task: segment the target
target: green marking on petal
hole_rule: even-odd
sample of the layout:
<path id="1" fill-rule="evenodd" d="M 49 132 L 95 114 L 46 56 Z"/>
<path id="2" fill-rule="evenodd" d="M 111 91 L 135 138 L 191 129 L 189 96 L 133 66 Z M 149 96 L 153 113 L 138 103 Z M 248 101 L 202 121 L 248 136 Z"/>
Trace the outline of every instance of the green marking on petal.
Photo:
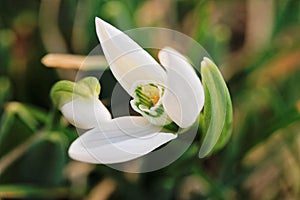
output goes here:
<path id="1" fill-rule="evenodd" d="M 100 94 L 100 84 L 97 78 L 93 77 L 86 77 L 77 82 L 67 81 L 66 80 L 58 81 L 52 88 L 50 94 L 53 104 L 59 109 L 65 104 L 71 101 L 75 98 L 91 98 Z"/>
<path id="2" fill-rule="evenodd" d="M 160 92 L 159 88 L 155 84 L 151 83 L 141 86 L 142 85 L 138 86 L 135 90 L 135 94 L 137 98 L 137 101 L 141 104 L 148 108 L 150 108 L 152 107 L 159 101 L 160 97 Z"/>
<path id="3" fill-rule="evenodd" d="M 161 117 L 164 113 L 164 109 L 162 105 L 160 105 L 156 108 L 148 111 L 143 110 L 144 113 L 151 117 L 156 118 Z"/>
<path id="4" fill-rule="evenodd" d="M 139 103 L 147 107 L 148 108 L 152 107 L 153 105 L 152 101 L 151 101 L 150 97 L 149 97 L 145 94 L 144 94 L 142 90 L 143 90 L 141 86 L 140 86 L 135 90 L 135 94 L 138 99 Z"/>
<path id="5" fill-rule="evenodd" d="M 144 84 L 138 85 L 134 91 L 135 96 L 134 98 L 131 102 L 132 108 L 143 116 L 151 123 L 159 126 L 163 126 L 167 124 L 170 124 L 172 121 L 169 117 L 165 111 L 161 101 L 160 100 L 160 99 L 164 92 L 164 88 L 162 86 L 154 84 L 155 83 L 146 83 L 148 84 Z M 171 129 L 172 130 L 175 128 Z"/>

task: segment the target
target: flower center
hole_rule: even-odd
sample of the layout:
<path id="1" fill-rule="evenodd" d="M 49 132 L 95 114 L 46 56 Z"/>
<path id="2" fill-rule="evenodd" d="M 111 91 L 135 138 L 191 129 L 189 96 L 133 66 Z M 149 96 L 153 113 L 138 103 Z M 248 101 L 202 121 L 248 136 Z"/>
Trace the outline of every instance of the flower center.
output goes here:
<path id="1" fill-rule="evenodd" d="M 175 122 L 174 123 L 165 111 L 162 102 L 162 98 L 161 98 L 164 94 L 165 88 L 162 86 L 158 84 L 151 83 L 148 83 L 144 84 L 139 84 L 139 85 L 135 87 L 134 94 L 134 99 L 130 101 L 130 103 L 133 109 L 144 117 L 151 123 L 158 126 L 162 126 L 165 130 L 168 130 L 172 132 L 177 132 L 177 131 L 179 127 Z"/>
<path id="2" fill-rule="evenodd" d="M 159 87 L 155 85 L 150 83 L 151 84 L 143 85 L 139 85 L 135 90 L 135 94 L 138 99 L 139 103 L 149 109 L 157 104 L 160 99 L 161 93 L 163 93 L 163 89 L 161 86 L 159 89 Z"/>
<path id="3" fill-rule="evenodd" d="M 164 92 L 164 87 L 158 84 L 151 83 L 148 83 L 144 84 L 140 84 L 135 88 L 134 93 L 134 99 L 130 102 L 132 107 L 135 111 L 139 113 L 143 116 L 151 123 L 155 125 L 162 126 L 164 126 L 171 123 L 172 121 L 165 111 L 162 102 L 161 97 L 163 96 Z"/>

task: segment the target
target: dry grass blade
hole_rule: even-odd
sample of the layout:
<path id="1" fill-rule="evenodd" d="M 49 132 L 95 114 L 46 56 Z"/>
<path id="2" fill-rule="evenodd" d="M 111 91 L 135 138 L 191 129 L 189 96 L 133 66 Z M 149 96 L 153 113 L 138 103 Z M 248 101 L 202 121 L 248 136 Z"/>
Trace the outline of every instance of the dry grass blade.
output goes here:
<path id="1" fill-rule="evenodd" d="M 72 69 L 88 71 L 89 70 L 102 70 L 106 69 L 108 65 L 104 56 L 85 56 L 81 55 L 63 54 L 48 54 L 43 57 L 41 61 L 45 66 L 54 68 L 67 69 Z"/>
<path id="2" fill-rule="evenodd" d="M 117 185 L 115 181 L 114 180 L 109 178 L 105 178 L 105 179 L 98 183 L 91 191 L 85 200 L 105 200 L 109 198 L 115 190 Z"/>

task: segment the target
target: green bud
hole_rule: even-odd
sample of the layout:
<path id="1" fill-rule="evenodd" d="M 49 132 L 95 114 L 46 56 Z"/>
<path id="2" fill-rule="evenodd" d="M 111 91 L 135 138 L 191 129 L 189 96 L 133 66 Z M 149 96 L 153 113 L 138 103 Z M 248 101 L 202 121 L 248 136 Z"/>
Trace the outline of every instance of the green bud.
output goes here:
<path id="1" fill-rule="evenodd" d="M 53 104 L 59 109 L 65 104 L 71 101 L 76 98 L 91 98 L 100 94 L 100 84 L 97 78 L 93 77 L 86 77 L 77 82 L 75 82 L 64 80 L 60 81 L 53 85 L 50 94 Z"/>
<path id="2" fill-rule="evenodd" d="M 220 72 L 215 64 L 207 58 L 204 58 L 204 60 L 201 64 L 201 71 L 202 81 L 204 89 L 205 95 L 205 103 L 203 112 L 200 115 L 200 127 L 203 134 L 203 141 L 200 149 L 199 156 L 201 158 L 205 157 L 211 153 L 220 149 L 227 143 L 231 135 L 232 129 L 232 105 L 230 95 L 228 89 L 224 80 Z"/>

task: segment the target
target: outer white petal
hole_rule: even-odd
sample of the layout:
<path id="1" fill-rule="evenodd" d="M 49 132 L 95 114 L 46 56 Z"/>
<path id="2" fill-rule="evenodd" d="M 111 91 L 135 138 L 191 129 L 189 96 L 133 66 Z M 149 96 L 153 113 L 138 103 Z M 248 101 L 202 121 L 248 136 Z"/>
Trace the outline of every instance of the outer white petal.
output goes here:
<path id="1" fill-rule="evenodd" d="M 183 55 L 173 49 L 169 48 L 165 48 L 159 52 L 159 58 L 163 66 L 165 66 L 167 71 L 167 80 L 165 93 L 162 99 L 164 107 L 166 111 L 172 120 L 178 125 L 183 128 L 191 126 L 196 120 L 199 114 L 203 107 L 204 103 L 204 92 L 203 87 L 196 73 L 193 68 L 186 59 Z"/>
<path id="2" fill-rule="evenodd" d="M 69 152 L 70 157 L 76 160 L 86 162 L 108 164 L 124 162 L 140 157 L 152 151 L 161 145 L 177 137 L 177 135 L 170 133 L 165 133 L 159 132 L 160 128 L 152 125 L 142 117 L 120 117 L 103 124 L 99 127 L 91 130 L 87 132 L 75 140 L 70 147 Z"/>
<path id="3" fill-rule="evenodd" d="M 88 129 L 93 128 L 98 126 L 98 123 L 103 122 L 110 120 L 111 120 L 111 115 L 109 111 L 107 109 L 97 97 L 87 99 L 81 98 L 77 98 L 70 102 L 63 105 L 60 109 L 64 116 L 70 123 L 79 128 L 84 129 Z"/>
<path id="4" fill-rule="evenodd" d="M 97 17 L 95 20 L 97 34 L 106 58 L 112 72 L 118 81 L 127 92 L 132 96 L 132 87 L 136 81 L 149 81 L 162 84 L 165 82 L 166 74 L 162 67 L 143 49 L 135 42 L 125 34 L 116 28 Z"/>

